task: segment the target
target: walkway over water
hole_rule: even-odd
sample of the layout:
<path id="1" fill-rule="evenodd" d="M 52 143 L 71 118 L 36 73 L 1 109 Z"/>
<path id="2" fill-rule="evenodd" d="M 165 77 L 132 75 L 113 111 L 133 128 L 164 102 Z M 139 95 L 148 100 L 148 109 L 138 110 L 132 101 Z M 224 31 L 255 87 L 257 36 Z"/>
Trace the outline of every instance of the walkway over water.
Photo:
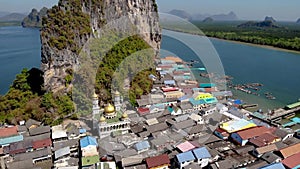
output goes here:
<path id="1" fill-rule="evenodd" d="M 268 118 L 271 119 L 273 121 L 281 120 L 284 117 L 286 117 L 294 114 L 299 111 L 300 111 L 300 106 L 292 109 L 287 110 L 280 108 L 282 109 L 278 109 L 273 112 L 275 113 Z"/>

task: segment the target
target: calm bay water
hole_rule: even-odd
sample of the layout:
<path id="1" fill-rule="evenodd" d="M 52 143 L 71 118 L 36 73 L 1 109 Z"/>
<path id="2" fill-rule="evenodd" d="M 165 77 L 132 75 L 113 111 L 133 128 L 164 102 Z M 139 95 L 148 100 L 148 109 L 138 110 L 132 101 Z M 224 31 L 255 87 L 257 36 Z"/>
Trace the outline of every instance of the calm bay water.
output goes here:
<path id="1" fill-rule="evenodd" d="M 0 64 L 1 62 L 0 71 L 0 94 L 4 94 L 8 91 L 9 87 L 12 83 L 15 78 L 16 74 L 20 73 L 23 68 L 27 68 L 29 69 L 33 67 L 40 68 L 40 52 L 41 48 L 39 31 L 38 29 L 34 29 L 18 27 L 0 27 Z"/>
<path id="2" fill-rule="evenodd" d="M 226 74 L 234 77 L 234 83 L 245 83 L 258 82 L 264 84 L 263 92 L 271 92 L 278 99 L 274 100 L 267 100 L 264 95 L 260 96 L 249 95 L 238 91 L 234 91 L 238 98 L 242 99 L 248 103 L 258 103 L 263 108 L 268 108 L 281 107 L 289 103 L 297 101 L 300 96 L 300 54 L 292 53 L 252 46 L 214 39 L 209 40 L 218 53 L 224 68 Z M 0 58 L 1 62 L 0 71 L 0 94 L 5 94 L 14 79 L 16 74 L 20 73 L 23 68 L 40 67 L 40 37 L 38 29 L 25 29 L 21 27 L 0 27 Z M 189 47 L 169 36 L 163 36 L 162 47 L 162 56 L 172 53 L 187 61 L 194 60 L 199 60 L 197 56 Z M 193 43 L 191 47 L 200 48 L 204 56 L 208 51 L 205 43 L 207 41 L 203 36 L 199 43 Z M 173 32 L 168 32 L 168 34 L 180 34 L 181 38 L 188 41 L 200 38 L 199 36 Z M 200 62 L 194 66 L 203 66 Z M 201 72 L 195 71 L 196 76 Z M 206 80 L 198 77 L 200 81 Z M 163 34 L 166 34 L 165 29 Z"/>
<path id="3" fill-rule="evenodd" d="M 234 84 L 251 83 L 257 82 L 264 84 L 260 97 L 233 90 L 238 97 L 248 103 L 258 103 L 260 107 L 266 109 L 270 108 L 281 107 L 287 104 L 295 102 L 300 98 L 300 54 L 253 46 L 215 39 L 209 39 L 212 44 L 219 55 L 226 74 L 234 77 Z M 192 46 L 187 46 L 179 41 L 190 41 L 195 42 L 200 36 L 168 31 L 164 30 L 165 34 L 169 36 L 163 36 L 162 45 L 162 55 L 165 56 L 170 54 L 170 52 L 180 57 L 186 61 L 195 60 L 199 60 L 195 53 L 189 48 L 200 48 L 200 51 L 204 54 L 211 52 L 204 43 L 208 41 L 206 37 L 200 37 L 199 43 L 192 43 Z M 264 95 L 265 92 L 270 92 L 278 99 L 274 100 L 266 99 Z M 180 40 L 174 40 L 173 35 L 180 38 Z M 194 76 L 199 75 L 200 71 L 196 71 Z M 193 66 L 204 66 L 200 63 Z M 199 76 L 198 79 L 204 81 Z"/>

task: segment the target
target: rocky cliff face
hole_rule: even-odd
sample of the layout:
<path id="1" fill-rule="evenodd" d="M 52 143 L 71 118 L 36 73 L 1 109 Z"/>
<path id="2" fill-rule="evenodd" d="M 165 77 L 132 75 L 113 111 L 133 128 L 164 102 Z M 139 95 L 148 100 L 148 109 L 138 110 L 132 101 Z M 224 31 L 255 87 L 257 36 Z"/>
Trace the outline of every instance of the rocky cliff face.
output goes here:
<path id="1" fill-rule="evenodd" d="M 141 36 L 153 49 L 157 51 L 157 56 L 160 48 L 161 32 L 159 25 L 159 20 L 155 0 L 71 0 L 60 0 L 58 6 L 54 7 L 48 11 L 48 19 L 44 21 L 42 31 L 41 29 L 42 52 L 42 65 L 41 67 L 44 73 L 44 82 L 46 90 L 51 91 L 55 93 L 61 91 L 66 93 L 69 89 L 66 84 L 67 78 L 71 73 L 79 64 L 78 53 L 85 43 L 89 38 L 98 36 L 104 26 L 109 23 L 112 23 L 125 15 L 129 19 L 125 22 L 131 22 L 142 33 Z M 112 25 L 111 29 L 116 29 L 121 30 L 123 29 L 113 24 Z M 127 31 L 125 26 L 123 31 Z"/>

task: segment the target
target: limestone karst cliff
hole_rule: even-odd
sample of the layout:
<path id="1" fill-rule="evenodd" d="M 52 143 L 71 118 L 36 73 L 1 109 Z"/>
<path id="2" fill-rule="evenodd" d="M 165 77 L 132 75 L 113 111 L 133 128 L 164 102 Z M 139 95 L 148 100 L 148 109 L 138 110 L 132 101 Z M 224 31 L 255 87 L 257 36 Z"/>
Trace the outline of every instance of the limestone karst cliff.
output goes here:
<path id="1" fill-rule="evenodd" d="M 83 46 L 89 38 L 98 36 L 104 26 L 115 21 L 124 16 L 129 18 L 126 22 L 130 21 L 139 31 L 144 32 L 141 36 L 158 54 L 161 38 L 161 31 L 159 25 L 159 20 L 157 10 L 157 6 L 155 0 L 73 0 L 60 0 L 58 5 L 48 10 L 47 19 L 43 20 L 43 27 L 41 30 L 42 52 L 42 63 L 41 68 L 44 73 L 44 83 L 46 91 L 51 91 L 55 93 L 61 91 L 65 92 L 69 90 L 67 85 L 65 85 L 72 72 L 79 63 L 78 55 Z M 116 28 L 115 24 L 111 29 L 115 29 L 122 30 L 122 28 Z"/>

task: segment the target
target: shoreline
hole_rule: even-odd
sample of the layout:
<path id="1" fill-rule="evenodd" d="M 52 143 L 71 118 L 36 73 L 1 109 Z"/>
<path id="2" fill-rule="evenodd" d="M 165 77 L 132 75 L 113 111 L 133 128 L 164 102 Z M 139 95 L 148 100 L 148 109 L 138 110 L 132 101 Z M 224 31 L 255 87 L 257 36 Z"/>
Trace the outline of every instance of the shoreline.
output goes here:
<path id="1" fill-rule="evenodd" d="M 300 51 L 293 50 L 281 48 L 268 45 L 264 45 L 251 43 L 238 41 L 232 40 L 223 39 L 215 37 L 211 37 L 204 35 L 206 34 L 202 35 L 197 33 L 192 33 L 187 31 L 181 30 L 176 30 L 167 28 L 163 28 L 163 29 L 176 32 L 185 33 L 192 35 L 204 36 L 205 37 L 218 40 L 221 40 L 234 43 L 246 45 L 257 47 L 268 49 L 279 51 L 287 52 L 296 54 L 300 54 Z"/>
<path id="2" fill-rule="evenodd" d="M 230 42 L 240 44 L 251 46 L 263 48 L 268 49 L 279 51 L 292 53 L 296 54 L 300 54 L 300 51 L 298 51 L 287 49 L 276 47 L 268 45 L 263 45 L 250 43 L 238 41 L 230 40 L 223 39 L 214 37 L 206 37 L 209 38 L 219 40 Z"/>

